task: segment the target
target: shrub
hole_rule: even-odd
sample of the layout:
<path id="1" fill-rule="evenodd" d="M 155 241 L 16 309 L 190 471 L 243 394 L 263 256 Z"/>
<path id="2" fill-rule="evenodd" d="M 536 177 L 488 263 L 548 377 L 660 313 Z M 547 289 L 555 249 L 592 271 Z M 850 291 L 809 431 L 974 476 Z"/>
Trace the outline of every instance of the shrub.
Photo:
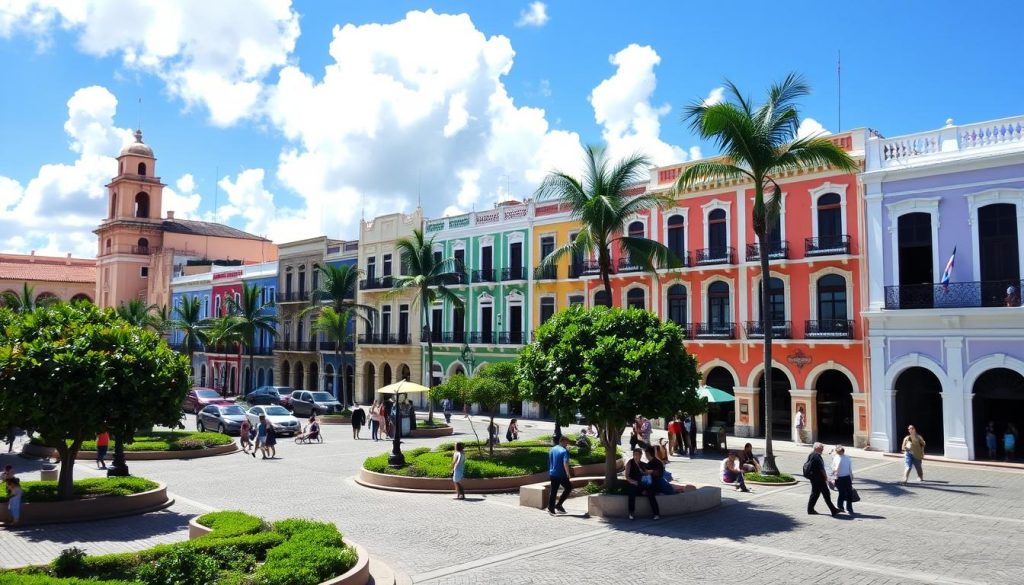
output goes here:
<path id="1" fill-rule="evenodd" d="M 744 474 L 745 481 L 753 481 L 763 483 L 789 483 L 795 481 L 794 477 L 790 475 L 781 473 L 778 475 L 765 475 L 754 472 L 749 472 Z"/>
<path id="2" fill-rule="evenodd" d="M 74 482 L 74 493 L 76 498 L 89 498 L 109 496 L 125 496 L 155 489 L 159 484 L 146 479 L 135 477 L 112 477 L 110 478 L 91 478 L 80 480 Z M 50 502 L 59 500 L 56 481 L 29 481 L 21 483 L 24 493 L 23 502 Z M 7 501 L 6 485 L 0 484 L 0 502 Z"/>
<path id="3" fill-rule="evenodd" d="M 0 573 L 0 585 L 138 585 L 136 581 L 116 580 L 98 580 L 79 578 L 62 578 L 39 574 L 31 574 L 11 572 Z"/>
<path id="4" fill-rule="evenodd" d="M 185 450 L 195 450 L 204 448 L 202 441 L 191 439 L 181 439 L 170 445 L 170 450 L 174 451 Z"/>
<path id="5" fill-rule="evenodd" d="M 178 546 L 173 548 L 169 553 L 162 556 L 151 563 L 142 565 L 137 572 L 138 579 L 147 585 L 211 585 L 216 582 L 220 569 L 218 562 L 213 558 L 198 552 L 189 547 Z"/>
<path id="6" fill-rule="evenodd" d="M 211 528 L 212 532 L 204 536 L 204 538 L 224 538 L 247 534 L 255 534 L 264 530 L 265 526 L 262 518 L 236 511 L 221 511 L 208 513 L 197 518 L 196 522 L 206 527 Z"/>
<path id="7" fill-rule="evenodd" d="M 77 547 L 72 547 L 67 549 L 63 549 L 59 555 L 51 564 L 51 568 L 54 575 L 60 577 L 75 577 L 84 575 L 85 566 L 84 559 L 86 555 L 85 551 Z"/>
<path id="8" fill-rule="evenodd" d="M 548 445 L 531 445 L 529 441 L 517 442 L 494 449 L 493 455 L 485 453 L 481 455 L 476 448 L 485 444 L 476 442 L 467 444 L 465 478 L 507 477 L 539 473 L 547 470 Z M 388 453 L 368 458 L 364 462 L 364 468 L 374 472 L 413 477 L 448 478 L 451 474 L 451 454 L 455 443 L 444 443 L 432 451 L 424 447 L 411 450 L 405 453 L 407 465 L 399 469 L 390 468 L 387 463 Z M 604 461 L 605 451 L 602 447 L 594 447 L 588 454 L 582 454 L 572 445 L 570 449 L 570 462 L 574 465 L 599 463 Z"/>
<path id="9" fill-rule="evenodd" d="M 225 435 L 213 432 L 161 431 L 153 431 L 137 435 L 132 442 L 124 444 L 124 449 L 129 452 L 152 451 L 186 450 L 207 448 L 229 444 L 233 439 Z M 92 451 L 97 448 L 94 439 L 82 442 L 81 451 Z M 34 437 L 31 441 L 32 445 L 51 446 L 41 439 Z M 178 446 L 183 440 L 187 440 L 186 446 Z"/>

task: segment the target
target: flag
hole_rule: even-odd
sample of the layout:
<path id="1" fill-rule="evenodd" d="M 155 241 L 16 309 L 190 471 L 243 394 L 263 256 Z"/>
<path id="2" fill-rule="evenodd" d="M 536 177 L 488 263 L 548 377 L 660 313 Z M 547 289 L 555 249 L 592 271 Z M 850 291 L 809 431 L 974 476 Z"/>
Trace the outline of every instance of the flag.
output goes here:
<path id="1" fill-rule="evenodd" d="M 941 284 L 943 285 L 944 289 L 948 287 L 954 267 L 956 250 L 956 248 L 954 245 L 954 249 L 946 265 L 943 273 L 941 279 Z"/>

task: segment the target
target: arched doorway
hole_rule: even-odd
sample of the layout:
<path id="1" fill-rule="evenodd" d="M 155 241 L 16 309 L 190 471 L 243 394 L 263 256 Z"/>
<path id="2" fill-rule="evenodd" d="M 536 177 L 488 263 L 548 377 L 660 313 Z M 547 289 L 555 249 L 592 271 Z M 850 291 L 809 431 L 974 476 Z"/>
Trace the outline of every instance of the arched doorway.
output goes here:
<path id="1" fill-rule="evenodd" d="M 735 401 L 731 402 L 715 403 L 709 404 L 708 421 L 710 426 L 717 426 L 724 425 L 729 433 L 734 432 L 735 416 Z M 727 392 L 734 395 L 735 380 L 730 372 L 725 367 L 717 366 L 710 370 L 704 378 L 704 384 L 711 387 Z"/>
<path id="2" fill-rule="evenodd" d="M 233 394 L 237 394 L 237 386 L 236 382 L 237 378 L 237 367 L 233 366 L 230 369 L 230 376 L 229 383 L 227 387 L 228 393 Z"/>
<path id="3" fill-rule="evenodd" d="M 261 387 L 265 385 L 265 372 L 264 368 L 259 368 L 257 372 L 257 387 Z"/>
<path id="4" fill-rule="evenodd" d="M 282 363 L 281 371 L 282 373 L 280 383 L 281 386 L 287 386 L 290 381 L 290 364 L 287 360 Z M 271 384 L 273 384 L 273 377 L 271 377 Z"/>
<path id="5" fill-rule="evenodd" d="M 367 362 L 364 366 L 363 378 L 364 382 L 364 392 L 363 401 L 368 404 L 373 402 L 375 393 L 376 375 L 375 366 L 371 363 Z"/>
<path id="6" fill-rule="evenodd" d="M 304 389 L 304 373 L 303 364 L 300 362 L 296 362 L 295 366 L 294 377 L 294 381 L 293 388 L 298 389 Z"/>
<path id="7" fill-rule="evenodd" d="M 923 367 L 911 367 L 898 376 L 894 385 L 895 395 L 896 428 L 894 433 L 896 450 L 900 450 L 902 438 L 907 434 L 908 425 L 914 425 L 919 433 L 926 440 L 926 452 L 940 454 L 944 453 L 944 440 L 941 383 L 934 373 Z"/>
<path id="8" fill-rule="evenodd" d="M 335 375 L 335 371 L 333 365 L 329 363 L 325 364 L 324 377 L 325 384 L 323 389 L 338 398 L 336 390 Z"/>
<path id="9" fill-rule="evenodd" d="M 384 363 L 382 370 L 382 387 L 392 384 L 392 369 L 390 364 Z"/>
<path id="10" fill-rule="evenodd" d="M 274 385 L 274 372 L 273 368 L 269 368 L 267 372 L 266 380 L 266 384 L 269 385 Z"/>
<path id="11" fill-rule="evenodd" d="M 790 383 L 788 378 L 784 372 L 773 366 L 772 371 L 773 410 L 772 414 L 773 438 L 781 440 L 791 440 L 792 432 Z M 759 397 L 759 408 L 763 421 L 765 421 L 765 408 L 764 373 L 758 377 Z M 764 427 L 762 423 L 761 436 L 764 436 Z"/>
<path id="12" fill-rule="evenodd" d="M 409 366 L 406 364 L 402 364 L 399 369 L 400 374 L 399 379 L 411 381 L 411 372 Z"/>
<path id="13" fill-rule="evenodd" d="M 314 362 L 309 364 L 306 389 L 313 390 L 319 390 L 319 374 L 318 365 Z"/>
<path id="14" fill-rule="evenodd" d="M 354 369 L 352 365 L 345 365 L 345 392 L 347 396 L 341 397 L 344 399 L 348 399 L 355 400 L 354 373 Z"/>
<path id="15" fill-rule="evenodd" d="M 820 374 L 815 382 L 816 398 L 816 416 L 818 435 L 818 440 L 824 443 L 833 444 L 852 445 L 854 430 L 853 386 L 850 380 L 843 372 L 836 370 L 826 370 Z"/>
<path id="16" fill-rule="evenodd" d="M 994 368 L 983 373 L 973 384 L 973 399 L 972 403 L 974 438 L 974 459 L 990 459 L 985 440 L 986 425 L 990 422 L 994 424 L 997 440 L 996 459 L 1003 460 L 1006 456 L 1003 447 L 1003 436 L 1010 423 L 1019 431 L 1024 425 L 1024 375 L 1008 368 Z"/>
<path id="17" fill-rule="evenodd" d="M 251 384 L 252 382 L 252 373 L 248 365 L 244 370 L 244 392 L 247 393 L 253 388 Z"/>
<path id="18" fill-rule="evenodd" d="M 207 384 L 207 371 L 206 364 L 201 364 L 200 371 L 200 379 L 199 386 L 204 388 Z"/>

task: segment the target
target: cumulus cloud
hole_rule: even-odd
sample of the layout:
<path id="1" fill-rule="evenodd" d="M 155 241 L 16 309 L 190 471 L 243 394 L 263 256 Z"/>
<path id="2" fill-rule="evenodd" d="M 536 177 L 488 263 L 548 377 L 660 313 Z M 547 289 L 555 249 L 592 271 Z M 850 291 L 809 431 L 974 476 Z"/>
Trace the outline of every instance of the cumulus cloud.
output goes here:
<path id="1" fill-rule="evenodd" d="M 714 105 L 720 103 L 724 100 L 724 95 L 725 87 L 718 87 L 711 90 L 707 96 L 703 101 L 703 105 L 708 106 Z"/>
<path id="2" fill-rule="evenodd" d="M 797 138 L 801 138 L 820 135 L 823 136 L 833 134 L 820 123 L 812 118 L 809 117 L 802 119 L 797 132 Z"/>
<path id="3" fill-rule="evenodd" d="M 519 19 L 515 22 L 515 26 L 520 27 L 525 27 L 529 26 L 538 27 L 542 27 L 548 22 L 549 18 L 546 5 L 542 2 L 536 1 L 530 4 L 527 8 L 521 11 Z"/>

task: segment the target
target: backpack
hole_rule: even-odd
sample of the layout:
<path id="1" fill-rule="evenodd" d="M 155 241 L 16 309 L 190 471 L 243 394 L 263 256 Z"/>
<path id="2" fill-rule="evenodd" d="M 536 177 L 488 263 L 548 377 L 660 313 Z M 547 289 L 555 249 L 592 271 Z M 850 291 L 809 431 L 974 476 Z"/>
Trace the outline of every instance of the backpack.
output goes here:
<path id="1" fill-rule="evenodd" d="M 813 455 L 809 455 L 803 466 L 803 476 L 809 479 L 813 478 L 813 474 L 812 459 Z"/>

